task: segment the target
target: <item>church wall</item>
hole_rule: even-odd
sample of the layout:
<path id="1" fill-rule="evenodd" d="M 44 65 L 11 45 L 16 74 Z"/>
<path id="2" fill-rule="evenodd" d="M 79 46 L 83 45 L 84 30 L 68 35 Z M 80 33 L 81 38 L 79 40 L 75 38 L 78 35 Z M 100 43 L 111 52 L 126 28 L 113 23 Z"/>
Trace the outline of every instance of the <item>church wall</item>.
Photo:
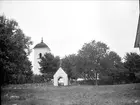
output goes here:
<path id="1" fill-rule="evenodd" d="M 40 66 L 38 62 L 40 61 L 39 54 L 42 53 L 42 57 L 45 53 L 50 53 L 49 49 L 45 48 L 35 48 L 34 51 L 34 61 L 33 70 L 34 74 L 40 74 L 40 69 L 39 71 Z"/>

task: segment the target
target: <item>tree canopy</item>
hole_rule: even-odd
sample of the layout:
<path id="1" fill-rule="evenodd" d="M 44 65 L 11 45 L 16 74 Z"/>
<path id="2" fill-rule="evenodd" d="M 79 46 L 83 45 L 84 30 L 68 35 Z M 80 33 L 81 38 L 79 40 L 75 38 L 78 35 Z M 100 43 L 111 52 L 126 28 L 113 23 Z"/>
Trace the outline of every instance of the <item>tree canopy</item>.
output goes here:
<path id="1" fill-rule="evenodd" d="M 40 65 L 40 72 L 44 75 L 42 76 L 46 76 L 44 77 L 48 80 L 52 79 L 53 75 L 57 70 L 58 69 L 60 64 L 60 60 L 59 56 L 54 56 L 53 54 L 49 53 L 45 53 L 45 55 L 41 57 L 41 59 L 39 63 Z"/>
<path id="2" fill-rule="evenodd" d="M 94 80 L 98 77 L 96 77 L 97 73 L 99 74 L 100 78 L 103 78 L 100 76 L 110 76 L 112 79 L 112 81 L 117 81 L 116 78 L 120 78 L 119 76 L 123 75 L 127 70 L 126 67 L 125 69 L 121 60 L 121 58 L 116 52 L 112 51 L 111 52 L 109 48 L 105 43 L 101 42 L 97 42 L 94 40 L 88 43 L 85 43 L 82 48 L 78 51 L 78 54 L 72 54 L 63 58 L 62 61 L 62 66 L 63 68 L 67 73 L 70 79 L 71 78 L 85 78 L 85 80 Z"/>
<path id="3" fill-rule="evenodd" d="M 129 69 L 130 73 L 131 72 L 137 73 L 135 72 L 140 72 L 140 55 L 136 53 L 131 53 L 133 52 L 129 53 L 126 53 L 126 56 L 124 57 L 125 61 L 124 63 L 126 68 Z"/>
<path id="4" fill-rule="evenodd" d="M 136 75 L 139 74 L 138 76 L 140 76 L 140 55 L 136 53 L 130 52 L 131 53 L 126 53 L 125 58 L 124 56 L 125 62 L 124 63 L 125 69 L 126 67 L 129 71 L 129 77 L 130 81 L 134 82 L 139 81 L 140 81 L 140 79 L 140 78 L 136 78 Z M 135 80 L 138 79 L 139 79 L 139 80 Z"/>
<path id="5" fill-rule="evenodd" d="M 19 83 L 26 82 L 31 77 L 32 73 L 31 68 L 32 68 L 31 63 L 28 58 L 28 56 L 30 53 L 31 52 L 30 45 L 32 45 L 32 42 L 30 37 L 26 36 L 25 35 L 21 29 L 19 27 L 18 23 L 14 20 L 7 19 L 5 16 L 0 16 L 0 56 L 1 72 L 2 84 L 7 83 Z"/>

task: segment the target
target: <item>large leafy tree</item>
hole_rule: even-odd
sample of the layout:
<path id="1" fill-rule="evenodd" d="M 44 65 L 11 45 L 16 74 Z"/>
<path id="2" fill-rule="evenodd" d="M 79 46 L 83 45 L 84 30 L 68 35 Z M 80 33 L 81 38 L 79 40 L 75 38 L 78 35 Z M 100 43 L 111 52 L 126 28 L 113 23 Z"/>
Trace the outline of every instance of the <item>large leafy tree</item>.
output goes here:
<path id="1" fill-rule="evenodd" d="M 139 54 L 130 52 L 129 54 L 128 52 L 124 58 L 125 60 L 124 64 L 125 66 L 129 71 L 129 76 L 131 81 L 134 82 L 135 82 L 136 78 L 136 74 L 140 73 L 140 55 Z"/>
<path id="2" fill-rule="evenodd" d="M 117 83 L 123 82 L 122 81 L 126 80 L 126 76 L 128 72 L 128 71 L 124 66 L 121 60 L 121 58 L 116 52 L 112 51 L 111 51 L 107 53 L 105 57 L 101 59 L 100 64 L 103 69 L 102 73 L 111 77 L 112 78 L 112 82 L 114 83 L 118 82 Z"/>
<path id="3" fill-rule="evenodd" d="M 86 60 L 84 64 L 85 64 L 84 72 L 86 73 L 83 73 L 87 75 L 86 76 L 91 78 L 94 79 L 95 77 L 95 75 L 90 75 L 95 73 L 92 72 L 100 72 L 101 68 L 100 64 L 100 60 L 106 55 L 108 50 L 109 50 L 109 48 L 106 44 L 101 42 L 97 42 L 94 40 L 89 43 L 85 43 L 82 48 L 83 49 L 79 50 L 78 55 L 79 56 L 85 59 Z"/>
<path id="4" fill-rule="evenodd" d="M 108 52 L 101 60 L 100 58 L 100 66 L 101 64 L 102 68 L 106 70 L 106 72 L 114 72 L 109 70 L 114 69 L 116 68 L 116 69 L 120 66 L 121 62 L 121 58 L 116 52 L 112 51 Z"/>
<path id="5" fill-rule="evenodd" d="M 40 65 L 40 72 L 43 74 L 44 78 L 45 79 L 49 81 L 49 80 L 53 78 L 53 74 L 56 72 L 59 67 L 60 63 L 60 59 L 59 56 L 54 56 L 54 55 L 50 53 L 46 53 L 41 59 L 39 63 Z"/>
<path id="6" fill-rule="evenodd" d="M 82 70 L 84 67 L 83 63 L 84 61 L 81 57 L 76 55 L 77 54 L 70 54 L 72 55 L 65 56 L 62 60 L 62 67 L 67 74 L 68 74 L 68 78 L 70 79 L 74 79 L 75 77 L 75 79 L 79 77 L 79 75 L 82 71 Z"/>
<path id="7" fill-rule="evenodd" d="M 121 63 L 121 58 L 116 52 L 112 51 L 110 51 L 108 46 L 104 43 L 100 42 L 96 42 L 95 40 L 92 41 L 88 43 L 85 43 L 81 49 L 79 50 L 77 56 L 76 54 L 72 54 L 63 58 L 62 62 L 64 70 L 66 71 L 70 78 L 77 77 L 75 78 L 81 77 L 86 79 L 87 80 L 95 80 L 97 75 L 95 74 L 99 73 L 100 77 L 100 78 L 104 77 L 105 76 L 110 77 L 113 79 L 112 82 L 119 81 L 120 81 L 121 77 L 119 76 L 124 77 L 123 74 L 127 72 L 126 68 L 124 68 L 122 61 Z M 103 80 L 104 78 L 102 79 Z"/>
<path id="8" fill-rule="evenodd" d="M 69 80 L 70 78 L 74 77 L 73 70 L 75 63 L 76 55 L 75 54 L 71 54 L 73 55 L 65 56 L 62 60 L 62 67 L 64 70 L 64 72 L 65 70 L 68 75 Z"/>
<path id="9" fill-rule="evenodd" d="M 1 76 L 2 84 L 7 83 L 15 83 L 28 82 L 26 81 L 32 79 L 30 78 L 32 74 L 31 67 L 32 69 L 31 63 L 28 58 L 28 54 L 29 55 L 31 51 L 30 46 L 32 43 L 31 38 L 27 36 L 24 35 L 23 31 L 19 28 L 18 23 L 14 20 L 10 20 L 8 19 L 4 16 L 0 16 L 0 60 Z M 21 81 L 22 80 L 24 81 Z"/>
<path id="10" fill-rule="evenodd" d="M 125 74 L 126 73 L 128 72 L 126 68 L 124 66 L 121 60 L 121 58 L 116 52 L 112 51 L 110 51 L 108 46 L 105 43 L 101 42 L 97 42 L 94 40 L 89 43 L 84 44 L 84 45 L 80 51 L 79 49 L 78 55 L 85 59 L 84 68 L 84 72 L 83 72 L 87 77 L 89 79 L 93 79 L 91 80 L 95 79 L 96 74 L 95 76 L 94 74 L 98 73 L 100 74 L 100 78 L 104 76 L 108 76 L 112 78 L 112 83 L 116 83 L 115 82 L 119 83 L 123 80 L 125 79 L 122 77 L 126 77 Z"/>
<path id="11" fill-rule="evenodd" d="M 85 43 L 81 49 L 79 51 L 77 55 L 76 54 L 72 54 L 63 58 L 62 62 L 64 70 L 66 71 L 70 78 L 76 77 L 75 78 L 81 77 L 87 79 L 91 79 L 91 80 L 95 79 L 95 75 L 94 75 L 97 70 L 99 73 L 100 67 L 100 59 L 105 56 L 105 53 L 106 55 L 108 49 L 109 49 L 106 44 L 105 44 L 101 42 L 96 42 L 95 40 L 89 43 Z"/>

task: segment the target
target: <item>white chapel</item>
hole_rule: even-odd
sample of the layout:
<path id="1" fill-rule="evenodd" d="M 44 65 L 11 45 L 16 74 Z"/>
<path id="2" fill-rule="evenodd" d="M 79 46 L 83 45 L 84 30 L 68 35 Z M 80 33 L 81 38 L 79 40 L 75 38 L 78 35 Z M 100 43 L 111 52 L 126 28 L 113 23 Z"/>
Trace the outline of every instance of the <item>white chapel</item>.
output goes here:
<path id="1" fill-rule="evenodd" d="M 60 65 L 60 67 L 56 72 L 53 77 L 54 79 L 53 78 L 54 82 L 54 86 L 58 86 L 59 84 L 60 78 L 62 81 L 64 86 L 67 86 L 68 84 L 68 78 L 67 74 L 61 67 Z"/>
<path id="2" fill-rule="evenodd" d="M 35 74 L 40 74 L 40 69 L 39 71 L 40 66 L 38 62 L 39 62 L 41 57 L 44 56 L 45 53 L 50 53 L 50 49 L 43 41 L 43 37 L 41 41 L 41 42 L 36 45 L 35 44 L 34 51 L 34 59 L 33 70 Z"/>

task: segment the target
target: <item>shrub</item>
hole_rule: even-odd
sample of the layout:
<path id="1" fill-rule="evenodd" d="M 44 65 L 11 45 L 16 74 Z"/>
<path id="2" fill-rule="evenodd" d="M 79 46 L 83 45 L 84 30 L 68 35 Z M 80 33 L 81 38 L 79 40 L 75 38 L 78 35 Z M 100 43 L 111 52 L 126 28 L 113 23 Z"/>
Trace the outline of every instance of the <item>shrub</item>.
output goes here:
<path id="1" fill-rule="evenodd" d="M 33 75 L 32 78 L 33 83 L 44 83 L 45 82 L 43 76 L 41 75 Z"/>

